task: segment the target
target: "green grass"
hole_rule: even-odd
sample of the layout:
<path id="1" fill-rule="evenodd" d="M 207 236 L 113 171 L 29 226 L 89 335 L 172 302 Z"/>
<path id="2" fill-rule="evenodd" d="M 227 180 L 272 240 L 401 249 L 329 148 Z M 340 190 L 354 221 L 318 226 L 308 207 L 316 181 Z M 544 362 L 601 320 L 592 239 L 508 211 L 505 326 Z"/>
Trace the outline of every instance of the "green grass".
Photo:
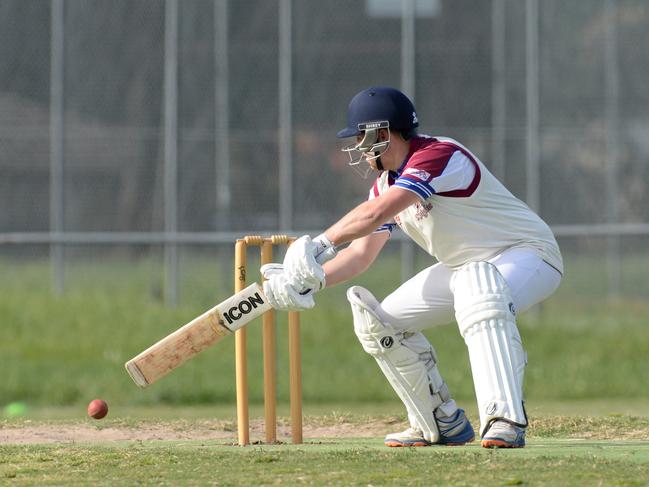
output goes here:
<path id="1" fill-rule="evenodd" d="M 626 486 L 645 485 L 649 476 L 649 418 L 620 415 L 592 417 L 544 415 L 536 418 L 530 426 L 527 448 L 519 450 L 484 450 L 476 443 L 462 447 L 444 447 L 389 449 L 382 445 L 381 437 L 360 438 L 333 436 L 305 439 L 305 444 L 256 445 L 245 447 L 232 446 L 232 439 L 131 441 L 13 445 L 0 445 L 0 484 L 15 485 L 361 485 L 603 485 Z M 104 428 L 145 428 L 157 425 L 169 431 L 191 432 L 206 428 L 217 429 L 230 427 L 224 421 L 199 419 L 207 412 L 199 408 L 189 414 L 194 420 L 136 419 L 142 410 L 124 418 L 90 423 L 99 431 Z M 327 425 L 334 428 L 342 422 L 359 426 L 374 419 L 385 420 L 385 416 L 353 413 L 341 415 L 311 416 L 305 422 L 307 427 Z M 53 421 L 14 420 L 0 422 L 0 434 L 8 428 L 33 428 Z M 53 423 L 72 428 L 89 422 L 63 419 Z"/>
<path id="2" fill-rule="evenodd" d="M 67 270 L 68 287 L 62 296 L 51 295 L 49 269 L 43 262 L 14 262 L 0 259 L 0 274 L 13 277 L 0 282 L 0 352 L 3 380 L 0 384 L 0 405 L 21 400 L 31 407 L 86 404 L 91 398 L 102 397 L 115 406 L 207 404 L 231 404 L 234 400 L 234 340 L 228 339 L 207 351 L 146 390 L 136 389 L 123 369 L 124 362 L 226 296 L 231 290 L 218 280 L 218 259 L 184 259 L 180 306 L 173 308 L 161 304 L 161 271 L 152 259 L 126 260 L 97 259 L 71 265 Z M 563 288 L 537 311 L 522 316 L 519 325 L 529 359 L 525 388 L 528 405 L 537 400 L 587 400 L 593 398 L 649 398 L 649 370 L 646 366 L 649 347 L 646 318 L 649 314 L 649 301 L 643 299 L 605 300 L 596 294 L 596 300 L 583 296 L 573 278 L 568 277 Z M 319 292 L 315 309 L 302 313 L 303 379 L 305 404 L 329 403 L 391 403 L 396 397 L 370 356 L 364 353 L 354 334 L 345 294 L 346 285 Z M 439 354 L 440 368 L 453 394 L 465 407 L 473 403 L 473 388 L 465 346 L 454 324 L 425 331 Z M 252 403 L 262 402 L 261 329 L 257 321 L 249 326 L 250 392 Z M 400 282 L 398 260 L 388 259 L 384 267 L 376 267 L 355 282 L 369 287 L 381 298 Z M 282 404 L 288 401 L 288 371 L 285 315 L 278 315 L 279 399 Z M 575 258 L 570 266 L 581 275 L 588 272 L 588 260 Z M 642 271 L 636 258 L 637 273 Z"/>
<path id="3" fill-rule="evenodd" d="M 602 485 L 628 486 L 644 485 L 649 475 L 649 444 L 645 442 L 624 443 L 547 440 L 531 443 L 527 449 L 516 451 L 487 451 L 475 446 L 450 448 L 388 449 L 376 446 L 371 440 L 346 442 L 337 440 L 307 446 L 239 448 L 220 445 L 210 442 L 142 443 L 114 446 L 77 446 L 73 445 L 10 447 L 0 447 L 0 480 L 15 485 L 274 485 Z"/>
<path id="4" fill-rule="evenodd" d="M 316 438 L 306 433 L 313 426 L 361 428 L 378 421 L 384 428 L 401 428 L 406 418 L 389 385 L 355 339 L 343 285 L 317 294 L 317 308 L 302 314 L 303 376 L 306 445 L 235 447 L 234 341 L 228 340 L 211 349 L 145 391 L 134 386 L 122 367 L 125 361 L 231 293 L 231 256 L 223 255 L 220 269 L 217 255 L 182 256 L 181 304 L 174 308 L 162 305 L 163 279 L 159 258 L 132 259 L 99 252 L 94 256 L 75 260 L 66 269 L 66 292 L 61 296 L 52 296 L 47 262 L 0 260 L 0 380 L 0 407 L 16 400 L 27 405 L 24 418 L 0 419 L 0 485 L 425 485 L 648 485 L 649 473 L 649 370 L 646 365 L 649 354 L 647 257 L 624 255 L 622 288 L 626 298 L 613 300 L 607 297 L 604 271 L 596 255 L 574 255 L 566 259 L 567 275 L 558 293 L 536 310 L 520 317 L 519 326 L 529 358 L 525 386 L 530 422 L 527 449 L 486 451 L 475 445 L 455 448 L 391 449 L 383 448 L 380 434 L 370 438 L 334 435 Z M 221 433 L 220 439 L 103 442 L 17 445 L 2 441 L 9 431 L 48 426 L 66 429 L 81 426 L 101 430 L 157 426 L 164 431 L 189 433 L 205 427 Z M 437 350 L 443 375 L 454 395 L 476 426 L 475 399 L 465 347 L 454 325 L 426 331 Z M 251 417 L 261 418 L 261 327 L 255 322 L 249 328 Z M 401 281 L 397 258 L 388 258 L 382 267 L 376 267 L 356 281 L 382 298 Z M 288 380 L 285 318 L 280 315 L 278 349 L 279 413 L 285 423 L 288 412 Z M 110 402 L 110 415 L 99 423 L 86 417 L 85 404 L 97 396 Z M 429 264 L 418 255 L 417 268 Z"/>

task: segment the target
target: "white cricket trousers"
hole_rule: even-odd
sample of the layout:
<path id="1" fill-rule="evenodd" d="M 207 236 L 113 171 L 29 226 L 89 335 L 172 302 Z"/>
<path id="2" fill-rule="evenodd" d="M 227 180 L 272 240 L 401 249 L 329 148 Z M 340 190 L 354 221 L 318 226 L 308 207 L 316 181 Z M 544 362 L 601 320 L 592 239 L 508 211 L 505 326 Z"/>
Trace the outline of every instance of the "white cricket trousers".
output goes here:
<path id="1" fill-rule="evenodd" d="M 391 324 L 397 331 L 416 332 L 428 328 L 454 322 L 454 298 L 449 286 L 454 270 L 437 263 L 412 277 L 384 299 L 378 312 L 381 318 Z M 518 248 L 508 250 L 489 260 L 498 269 L 509 285 L 517 315 L 549 297 L 557 288 L 562 275 L 554 268 L 548 264 L 532 250 Z"/>

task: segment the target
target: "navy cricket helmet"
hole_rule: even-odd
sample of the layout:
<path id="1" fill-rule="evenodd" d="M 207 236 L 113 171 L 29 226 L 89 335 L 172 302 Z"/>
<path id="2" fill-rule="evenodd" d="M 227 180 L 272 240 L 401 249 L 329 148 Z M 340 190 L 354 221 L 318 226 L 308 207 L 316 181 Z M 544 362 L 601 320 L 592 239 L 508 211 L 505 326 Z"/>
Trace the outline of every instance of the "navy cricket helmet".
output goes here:
<path id="1" fill-rule="evenodd" d="M 345 138 L 359 135 L 364 129 L 365 124 L 369 122 L 389 122 L 389 128 L 404 133 L 408 133 L 419 126 L 415 108 L 411 100 L 399 90 L 388 87 L 372 87 L 362 91 L 354 96 L 349 104 L 347 112 L 347 127 L 337 133 L 337 138 Z"/>

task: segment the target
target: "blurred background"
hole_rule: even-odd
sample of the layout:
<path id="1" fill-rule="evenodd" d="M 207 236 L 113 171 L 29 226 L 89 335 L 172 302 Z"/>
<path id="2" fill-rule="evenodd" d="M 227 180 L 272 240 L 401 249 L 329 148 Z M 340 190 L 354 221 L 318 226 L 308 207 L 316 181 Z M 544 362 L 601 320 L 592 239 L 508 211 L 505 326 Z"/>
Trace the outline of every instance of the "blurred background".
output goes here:
<path id="1" fill-rule="evenodd" d="M 620 326 L 620 310 L 640 310 L 649 293 L 649 61 L 649 3 L 644 0 L 159 0 L 0 0 L 0 273 L 0 308 L 5 395 L 37 398 L 24 367 L 34 367 L 34 377 L 85 352 L 115 366 L 231 292 L 234 239 L 247 234 L 317 234 L 354 205 L 364 200 L 372 181 L 359 178 L 349 167 L 334 133 L 344 126 L 347 103 L 356 92 L 373 85 L 397 86 L 416 101 L 422 134 L 452 136 L 467 145 L 512 191 L 551 224 L 564 254 L 567 277 L 554 298 L 557 310 L 535 310 L 526 319 L 532 334 L 543 322 L 579 324 L 592 335 L 596 320 L 604 327 Z M 396 231 L 383 259 L 363 280 L 384 295 L 417 270 L 433 262 Z M 79 364 L 82 384 L 58 382 L 51 392 L 61 404 L 76 401 L 98 387 Z M 334 318 L 348 334 L 351 328 L 346 308 L 340 318 L 304 313 L 327 329 Z M 182 386 L 180 378 L 146 400 L 171 399 Z M 648 377 L 638 362 L 628 374 L 640 377 L 625 393 L 637 393 Z M 221 395 L 200 391 L 186 392 L 192 400 L 232 399 L 229 389 Z M 322 300 L 345 309 L 343 289 L 324 292 Z M 458 372 L 458 389 L 471 393 L 465 367 Z M 97 341 L 88 347 L 68 344 L 65 336 Z M 643 353 L 649 349 L 641 333 L 633 340 Z M 304 332 L 317 348 L 319 330 Z M 305 394 L 319 395 L 316 385 Z"/>

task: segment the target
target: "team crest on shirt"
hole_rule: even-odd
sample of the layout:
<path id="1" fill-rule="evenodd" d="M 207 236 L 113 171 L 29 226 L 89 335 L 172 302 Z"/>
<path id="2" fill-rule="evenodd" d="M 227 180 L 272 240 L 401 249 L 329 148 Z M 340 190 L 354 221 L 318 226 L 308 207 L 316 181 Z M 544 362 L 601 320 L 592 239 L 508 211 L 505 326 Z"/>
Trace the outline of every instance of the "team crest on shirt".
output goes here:
<path id="1" fill-rule="evenodd" d="M 433 204 L 429 202 L 422 204 L 418 202 L 415 205 L 416 213 L 415 211 L 415 216 L 417 220 L 421 220 L 427 217 L 429 213 L 432 209 L 433 208 Z"/>
<path id="2" fill-rule="evenodd" d="M 427 181 L 429 180 L 431 175 L 426 171 L 421 169 L 415 168 L 407 168 L 403 173 L 403 175 L 411 175 L 423 181 Z"/>

